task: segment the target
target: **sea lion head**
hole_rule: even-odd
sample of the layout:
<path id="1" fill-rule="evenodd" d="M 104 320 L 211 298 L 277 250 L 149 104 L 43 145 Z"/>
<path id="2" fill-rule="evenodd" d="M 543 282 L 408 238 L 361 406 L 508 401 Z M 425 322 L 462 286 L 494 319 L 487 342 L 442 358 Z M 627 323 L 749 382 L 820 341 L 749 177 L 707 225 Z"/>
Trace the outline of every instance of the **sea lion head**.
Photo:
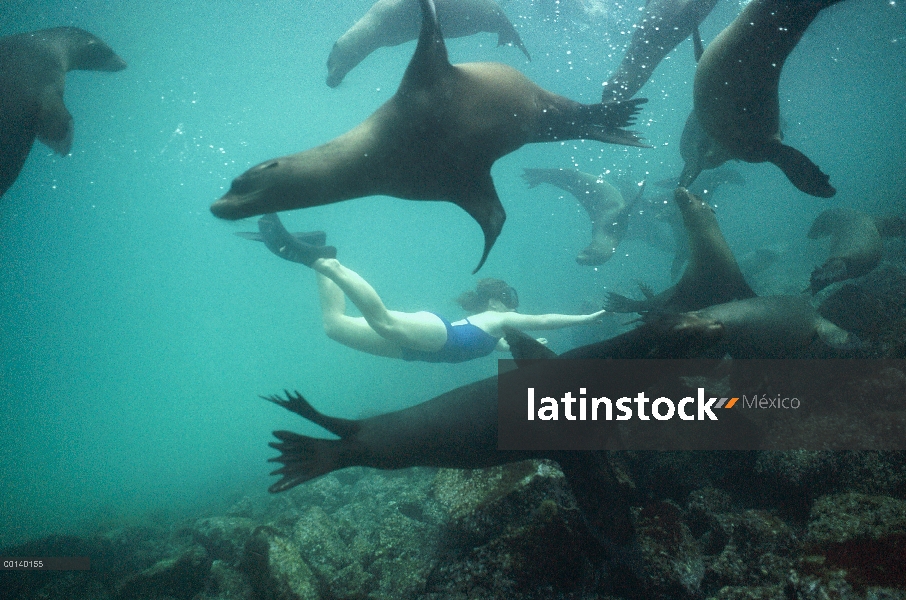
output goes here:
<path id="1" fill-rule="evenodd" d="M 85 70 L 114 72 L 124 70 L 127 66 L 126 62 L 121 58 L 104 42 L 92 33 L 76 27 L 59 27 L 43 31 L 47 39 L 57 38 L 66 40 L 68 70 Z"/>
<path id="2" fill-rule="evenodd" d="M 714 210 L 711 205 L 705 202 L 698 196 L 688 191 L 685 187 L 677 187 L 674 193 L 674 199 L 685 219 L 693 215 L 697 215 L 711 220 L 715 219 Z"/>
<path id="3" fill-rule="evenodd" d="M 294 190 L 287 166 L 283 164 L 285 159 L 272 159 L 251 168 L 233 180 L 227 193 L 211 205 L 210 210 L 217 217 L 230 220 L 234 220 L 271 212 L 290 209 L 289 201 L 299 193 Z"/>

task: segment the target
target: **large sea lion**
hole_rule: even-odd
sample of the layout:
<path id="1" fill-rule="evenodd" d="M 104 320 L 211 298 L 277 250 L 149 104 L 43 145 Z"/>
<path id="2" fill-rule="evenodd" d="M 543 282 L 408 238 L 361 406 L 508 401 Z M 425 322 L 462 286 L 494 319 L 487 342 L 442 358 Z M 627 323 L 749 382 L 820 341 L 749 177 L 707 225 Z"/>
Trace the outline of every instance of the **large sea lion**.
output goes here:
<path id="1" fill-rule="evenodd" d="M 571 169 L 532 169 L 526 168 L 522 176 L 531 189 L 542 183 L 547 183 L 571 193 L 587 212 L 592 223 L 592 240 L 576 257 L 577 264 L 593 266 L 603 264 L 612 257 L 617 247 L 626 234 L 630 209 L 642 194 L 643 186 L 641 186 L 635 198 L 627 203 L 619 190 L 601 177 Z"/>
<path id="2" fill-rule="evenodd" d="M 732 157 L 750 162 L 771 162 L 778 166 L 797 188 L 808 194 L 820 197 L 832 197 L 836 191 L 829 183 L 829 177 L 802 153 L 781 142 L 778 86 L 783 65 L 805 31 L 822 9 L 841 0 L 752 0 L 735 20 L 714 39 L 704 51 L 696 69 L 693 94 L 696 117 L 707 135 Z"/>
<path id="3" fill-rule="evenodd" d="M 415 200 L 451 201 L 467 211 L 483 227 L 485 246 L 477 271 L 483 264 L 501 230 L 506 216 L 490 174 L 491 165 L 499 158 L 529 143 L 571 139 L 588 139 L 644 147 L 635 134 L 621 129 L 631 121 L 644 99 L 585 105 L 542 89 L 512 67 L 496 63 L 450 64 L 432 0 L 420 0 L 424 16 L 418 45 L 396 94 L 360 125 L 329 143 L 300 153 L 267 161 L 236 177 L 229 191 L 210 207 L 214 215 L 230 220 L 267 213 L 326 204 L 377 194 Z"/>
<path id="4" fill-rule="evenodd" d="M 126 63 L 104 42 L 89 32 L 73 27 L 59 27 L 27 33 L 17 34 L 0 38 L 0 197 L 6 192 L 16 179 L 36 138 L 64 157 L 70 152 L 73 139 L 73 120 L 63 101 L 66 73 L 72 70 L 119 71 L 126 68 Z"/>
<path id="5" fill-rule="evenodd" d="M 743 277 L 738 264 L 720 229 L 714 212 L 710 205 L 684 188 L 676 188 L 674 199 L 680 211 L 687 235 L 690 256 L 688 264 L 680 280 L 675 285 L 655 296 L 643 287 L 647 299 L 636 301 L 612 292 L 606 296 L 604 308 L 613 312 L 684 312 L 734 300 L 753 298 L 755 294 Z"/>
<path id="6" fill-rule="evenodd" d="M 738 359 L 781 359 L 807 357 L 816 340 L 833 349 L 846 350 L 855 348 L 860 344 L 856 337 L 821 316 L 806 297 L 777 295 L 750 298 L 715 305 L 678 315 L 672 331 L 678 332 L 688 327 L 696 331 L 719 329 L 719 340 L 714 349 Z"/>
<path id="7" fill-rule="evenodd" d="M 847 208 L 834 208 L 823 211 L 814 221 L 807 235 L 808 239 L 831 238 L 830 255 L 826 262 L 812 272 L 810 280 L 810 291 L 814 294 L 835 282 L 862 276 L 874 269 L 880 262 L 883 251 L 883 243 L 876 223 L 876 219 L 860 211 Z"/>
<path id="8" fill-rule="evenodd" d="M 630 44 L 619 67 L 603 85 L 602 101 L 618 100 L 631 98 L 642 88 L 660 62 L 681 42 L 691 35 L 708 15 L 718 0 L 647 0 L 644 12 L 641 19 L 635 26 Z"/>
<path id="9" fill-rule="evenodd" d="M 379 48 L 399 45 L 418 38 L 421 18 L 418 0 L 378 0 L 367 13 L 336 41 L 328 58 L 327 86 L 337 87 L 347 74 L 371 53 Z M 520 48 L 530 61 L 530 56 L 515 28 L 494 0 L 435 0 L 438 20 L 446 38 L 464 37 L 482 32 L 498 33 L 498 45 L 512 44 Z"/>
<path id="10" fill-rule="evenodd" d="M 286 392 L 286 397 L 270 396 L 265 398 L 322 427 L 340 438 L 336 440 L 309 437 L 286 431 L 273 432 L 280 441 L 269 444 L 281 452 L 280 456 L 269 460 L 284 465 L 272 473 L 282 477 L 268 489 L 275 494 L 330 472 L 350 466 L 365 466 L 383 469 L 397 469 L 416 466 L 455 468 L 483 468 L 531 458 L 549 458 L 560 461 L 575 453 L 544 451 L 498 451 L 498 378 L 495 376 L 459 387 L 418 405 L 360 420 L 341 419 L 319 413 L 301 394 Z M 698 356 L 719 339 L 720 327 L 708 322 L 698 328 L 691 320 L 668 337 L 661 322 L 652 322 L 610 339 L 574 349 L 558 356 L 562 359 L 575 360 L 690 358 Z M 534 339 L 510 329 L 505 336 L 518 362 L 557 357 Z M 630 390 L 638 385 L 632 375 L 618 383 Z M 664 379 L 671 377 L 669 365 L 664 365 Z M 643 374 L 642 378 L 650 384 L 652 377 Z"/>

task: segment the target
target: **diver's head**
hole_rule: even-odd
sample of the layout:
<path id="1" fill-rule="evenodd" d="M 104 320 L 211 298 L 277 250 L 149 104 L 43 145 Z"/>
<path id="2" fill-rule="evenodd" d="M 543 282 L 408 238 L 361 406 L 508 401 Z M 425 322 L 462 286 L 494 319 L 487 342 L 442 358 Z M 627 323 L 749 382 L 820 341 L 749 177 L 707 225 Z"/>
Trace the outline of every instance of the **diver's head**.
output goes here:
<path id="1" fill-rule="evenodd" d="M 516 310 L 519 304 L 518 295 L 515 289 L 502 280 L 493 278 L 486 278 L 478 281 L 475 290 L 466 292 L 459 296 L 457 301 L 463 309 L 471 314 L 475 314 L 491 310 L 502 312 Z"/>

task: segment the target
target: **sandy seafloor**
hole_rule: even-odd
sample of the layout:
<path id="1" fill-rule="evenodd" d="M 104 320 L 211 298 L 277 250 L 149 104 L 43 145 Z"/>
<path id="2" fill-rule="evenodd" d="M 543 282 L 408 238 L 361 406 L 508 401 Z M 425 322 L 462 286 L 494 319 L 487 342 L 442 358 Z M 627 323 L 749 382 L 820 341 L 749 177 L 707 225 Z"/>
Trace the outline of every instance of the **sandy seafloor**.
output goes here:
<path id="1" fill-rule="evenodd" d="M 232 233 L 255 229 L 254 219 L 231 223 L 213 218 L 208 208 L 248 166 L 325 142 L 354 126 L 394 93 L 415 43 L 378 51 L 353 70 L 336 90 L 325 86 L 325 62 L 332 44 L 371 4 L 366 0 L 334 2 L 5 1 L 0 16 L 0 36 L 65 24 L 79 26 L 101 36 L 130 66 L 120 73 L 72 72 L 67 78 L 66 103 L 76 122 L 72 155 L 61 158 L 37 142 L 19 178 L 0 205 L 0 547 L 40 536 L 150 518 L 165 519 L 228 505 L 242 495 L 262 494 L 270 483 L 267 442 L 273 429 L 319 432 L 257 396 L 297 388 L 324 412 L 353 418 L 405 407 L 496 371 L 492 358 L 455 366 L 397 362 L 356 353 L 327 339 L 321 327 L 314 276 Z M 802 150 L 827 172 L 839 193 L 826 201 L 797 192 L 773 165 L 733 164 L 747 183 L 723 188 L 713 199 L 722 229 L 737 255 L 770 244 L 786 249 L 783 271 L 758 291 L 768 294 L 802 290 L 827 248 L 804 239 L 812 219 L 827 207 L 848 206 L 879 214 L 906 209 L 906 10 L 900 2 L 849 0 L 826 10 L 810 28 L 785 66 L 780 93 L 787 142 Z M 667 179 L 680 172 L 679 136 L 691 105 L 692 47 L 686 40 L 664 61 L 639 95 L 649 98 L 636 127 L 655 148 L 636 149 L 584 141 L 527 146 L 497 161 L 492 172 L 509 220 L 479 276 L 503 277 L 519 290 L 523 312 L 579 312 L 599 303 L 605 291 L 634 292 L 637 279 L 660 289 L 669 284 L 670 253 L 627 239 L 613 259 L 599 267 L 579 267 L 573 258 L 589 239 L 588 217 L 574 200 L 547 186 L 528 190 L 519 176 L 524 167 L 571 167 L 628 181 Z M 341 260 L 373 283 L 391 308 L 461 314 L 452 299 L 478 279 L 470 274 L 481 253 L 481 229 L 455 205 L 371 197 L 283 215 L 289 229 L 325 229 Z M 512 65 L 548 89 L 584 102 L 598 101 L 601 82 L 618 63 L 641 0 L 614 7 L 610 17 L 594 23 L 548 19 L 528 0 L 512 0 L 505 7 L 534 59 L 530 62 L 489 33 L 448 41 L 452 62 L 494 60 Z M 735 0 L 723 0 L 701 27 L 706 42 L 726 26 L 741 7 Z M 554 351 L 576 346 L 581 335 L 566 330 L 546 334 Z M 623 320 L 614 320 L 604 333 L 619 332 Z"/>

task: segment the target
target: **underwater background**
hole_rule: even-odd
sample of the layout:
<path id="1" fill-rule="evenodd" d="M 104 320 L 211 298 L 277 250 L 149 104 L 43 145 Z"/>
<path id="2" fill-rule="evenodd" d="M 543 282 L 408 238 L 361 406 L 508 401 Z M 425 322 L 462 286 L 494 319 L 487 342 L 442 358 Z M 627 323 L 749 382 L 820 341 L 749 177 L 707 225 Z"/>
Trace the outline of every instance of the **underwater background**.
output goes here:
<path id="1" fill-rule="evenodd" d="M 120 73 L 70 72 L 64 99 L 76 122 L 72 155 L 61 158 L 37 142 L 18 179 L 0 204 L 0 547 L 43 535 L 144 519 L 164 520 L 233 503 L 238 497 L 266 493 L 273 429 L 320 435 L 319 430 L 257 396 L 296 388 L 324 413 L 349 417 L 367 416 L 415 404 L 497 371 L 492 358 L 459 365 L 408 363 L 359 354 L 327 339 L 322 330 L 314 274 L 232 234 L 257 229 L 254 218 L 234 223 L 215 219 L 207 209 L 248 166 L 321 144 L 357 125 L 395 92 L 415 43 L 375 51 L 334 90 L 325 86 L 327 56 L 334 41 L 369 8 L 371 0 L 331 2 L 3 1 L 0 36 L 62 25 L 82 26 L 108 43 L 130 66 Z M 343 262 L 370 281 L 393 310 L 435 310 L 460 319 L 454 298 L 481 277 L 503 277 L 519 291 L 522 312 L 586 312 L 599 306 L 606 290 L 633 295 L 640 280 L 659 290 L 670 284 L 671 252 L 628 238 L 611 260 L 600 267 L 582 267 L 573 260 L 591 236 L 588 217 L 575 200 L 546 185 L 529 190 L 520 177 L 523 168 L 569 167 L 632 183 L 647 179 L 646 195 L 664 193 L 652 183 L 677 176 L 683 166 L 678 151 L 681 130 L 691 107 L 692 47 L 687 39 L 664 61 L 638 95 L 649 98 L 636 127 L 654 148 L 638 149 L 583 141 L 527 146 L 497 161 L 492 174 L 509 218 L 483 270 L 472 276 L 482 248 L 481 230 L 465 212 L 451 204 L 372 197 L 284 214 L 289 230 L 324 229 Z M 726 238 L 737 255 L 772 244 L 785 250 L 780 270 L 755 289 L 760 293 L 795 293 L 806 287 L 810 270 L 823 261 L 822 245 L 804 237 L 816 214 L 835 205 L 881 214 L 906 211 L 906 10 L 899 1 L 847 0 L 822 12 L 785 65 L 780 93 L 786 140 L 817 162 L 839 192 L 829 201 L 799 193 L 773 165 L 730 164 L 746 179 L 743 186 L 723 186 L 711 200 Z M 598 22 L 552 16 L 528 0 L 513 0 L 502 5 L 534 58 L 529 63 L 515 47 L 497 47 L 493 33 L 447 40 L 451 62 L 498 61 L 512 65 L 544 88 L 589 104 L 599 100 L 601 83 L 619 63 L 642 0 L 615 4 Z M 742 7 L 736 0 L 722 0 L 701 27 L 705 44 L 730 22 Z M 565 330 L 544 334 L 558 353 L 587 341 L 580 332 Z M 628 319 L 614 318 L 595 335 L 616 334 Z"/>

